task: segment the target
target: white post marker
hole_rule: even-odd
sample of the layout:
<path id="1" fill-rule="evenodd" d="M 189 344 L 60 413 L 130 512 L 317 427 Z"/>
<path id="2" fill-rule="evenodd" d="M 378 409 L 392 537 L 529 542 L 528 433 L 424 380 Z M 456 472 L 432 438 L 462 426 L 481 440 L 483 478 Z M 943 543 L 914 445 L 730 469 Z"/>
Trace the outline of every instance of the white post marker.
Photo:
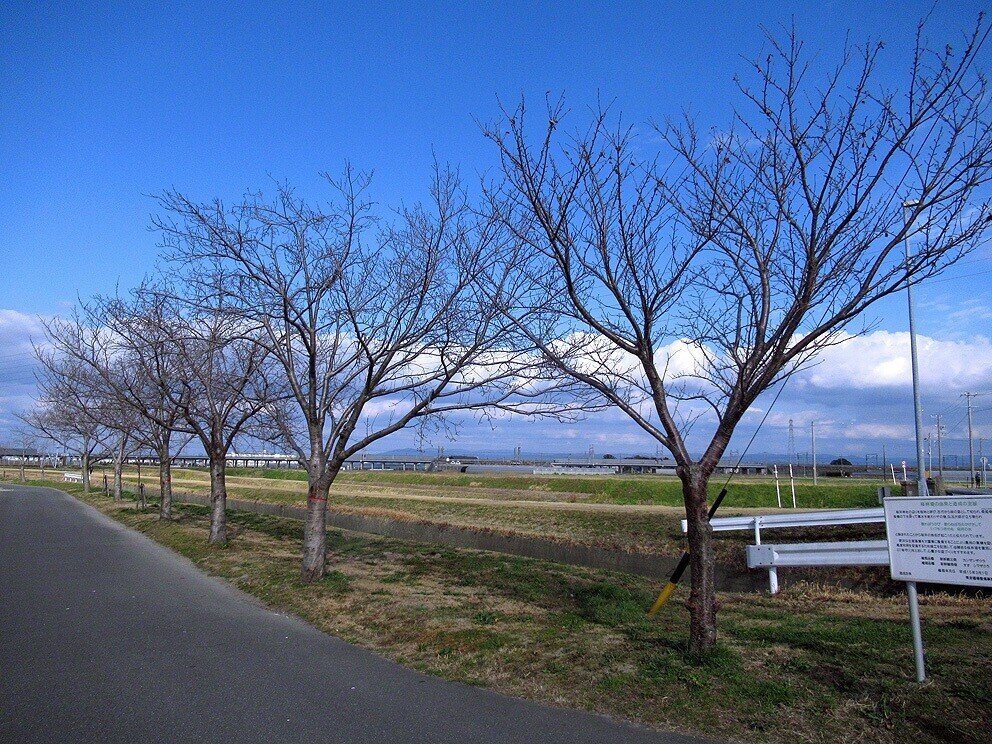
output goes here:
<path id="1" fill-rule="evenodd" d="M 813 486 L 817 485 L 817 465 L 816 450 L 815 421 L 811 421 L 811 440 L 812 464 Z"/>
<path id="2" fill-rule="evenodd" d="M 790 462 L 789 469 L 790 485 L 793 505 L 793 509 L 797 507 L 795 488 L 793 469 L 792 465 Z"/>
<path id="3" fill-rule="evenodd" d="M 898 485 L 898 481 L 897 481 L 894 469 L 894 464 L 890 463 L 890 467 L 893 485 Z"/>
<path id="4" fill-rule="evenodd" d="M 773 470 L 775 482 L 777 499 L 778 508 L 782 508 L 782 504 L 781 497 L 779 479 L 777 469 L 777 465 L 773 465 Z"/>
<path id="5" fill-rule="evenodd" d="M 883 500 L 891 575 L 894 580 L 906 582 L 913 639 L 917 681 L 925 682 L 926 674 L 916 586 L 917 581 L 941 584 L 992 587 L 992 495 L 931 497 L 891 497 Z"/>
<path id="6" fill-rule="evenodd" d="M 901 464 L 902 466 L 903 474 L 904 478 L 904 482 L 908 481 L 907 465 L 907 461 L 903 460 Z"/>

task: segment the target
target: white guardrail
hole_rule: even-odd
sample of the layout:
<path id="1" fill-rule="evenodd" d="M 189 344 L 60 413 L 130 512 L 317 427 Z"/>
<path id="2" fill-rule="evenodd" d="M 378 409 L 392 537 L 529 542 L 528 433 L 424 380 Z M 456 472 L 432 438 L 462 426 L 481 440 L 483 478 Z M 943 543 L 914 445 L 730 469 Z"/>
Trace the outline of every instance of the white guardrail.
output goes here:
<path id="1" fill-rule="evenodd" d="M 816 511 L 725 517 L 710 519 L 710 525 L 714 531 L 735 531 L 798 527 L 832 526 L 858 524 L 885 523 L 884 510 L 879 507 L 856 509 L 839 509 Z M 687 532 L 687 521 L 682 519 L 681 523 L 683 532 Z"/>
<path id="2" fill-rule="evenodd" d="M 82 473 L 77 473 L 65 472 L 63 475 L 63 481 L 66 482 L 83 483 L 83 477 Z"/>
<path id="3" fill-rule="evenodd" d="M 886 541 L 865 541 L 771 545 L 763 545 L 761 541 L 761 529 L 772 529 L 885 523 L 884 508 L 841 509 L 713 518 L 709 523 L 714 531 L 754 531 L 755 545 L 747 547 L 748 568 L 768 568 L 770 594 L 778 593 L 777 567 L 798 567 L 854 565 L 889 565 L 889 555 Z M 682 520 L 682 531 L 687 532 L 687 520 Z"/>
<path id="4" fill-rule="evenodd" d="M 889 566 L 888 544 L 886 540 L 859 541 L 765 545 L 747 546 L 747 564 L 749 568 L 839 566 Z"/>

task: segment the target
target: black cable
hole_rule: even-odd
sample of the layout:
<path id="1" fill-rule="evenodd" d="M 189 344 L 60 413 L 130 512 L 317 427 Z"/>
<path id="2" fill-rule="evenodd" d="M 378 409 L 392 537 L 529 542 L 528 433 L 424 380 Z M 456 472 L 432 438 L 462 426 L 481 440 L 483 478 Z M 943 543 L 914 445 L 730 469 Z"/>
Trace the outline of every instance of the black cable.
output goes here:
<path id="1" fill-rule="evenodd" d="M 743 460 L 768 417 L 777 402 L 787 383 L 796 370 L 794 367 L 782 380 L 782 384 L 779 389 L 744 449 L 741 454 L 733 470 L 724 485 L 722 489 L 726 489 L 736 474 Z"/>
<path id="2" fill-rule="evenodd" d="M 744 457 L 780 396 L 787 382 L 796 369 L 794 367 L 783 379 L 782 384 L 779 389 L 744 449 L 734 469 L 708 511 L 707 521 L 711 520 L 727 494 L 727 488 L 740 465 Z M 679 581 L 689 565 L 690 560 L 689 551 L 685 550 L 669 580 L 662 589 L 658 597 L 648 612 L 649 617 L 655 615 L 667 602 L 676 589 Z"/>

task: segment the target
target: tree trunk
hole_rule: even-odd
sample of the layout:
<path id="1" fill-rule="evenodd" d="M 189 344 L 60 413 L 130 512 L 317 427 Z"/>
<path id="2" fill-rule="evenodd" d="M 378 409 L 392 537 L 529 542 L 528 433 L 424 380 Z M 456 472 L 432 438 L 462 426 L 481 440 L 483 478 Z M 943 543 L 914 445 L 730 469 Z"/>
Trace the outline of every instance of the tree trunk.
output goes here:
<path id="1" fill-rule="evenodd" d="M 322 578 L 325 572 L 326 554 L 326 509 L 329 490 L 331 479 L 323 477 L 311 479 L 308 485 L 307 513 L 304 528 L 304 536 L 302 570 L 301 578 L 304 583 L 310 583 Z"/>
<path id="2" fill-rule="evenodd" d="M 690 651 L 699 652 L 713 647 L 716 642 L 716 622 L 717 606 L 715 584 L 715 559 L 712 530 L 708 520 L 708 499 L 707 488 L 709 476 L 701 473 L 696 465 L 684 473 L 680 473 L 687 516 L 687 532 L 690 560 L 690 593 L 687 605 L 690 612 Z"/>
<path id="3" fill-rule="evenodd" d="M 82 482 L 83 482 L 84 494 L 89 494 L 90 490 L 90 458 L 89 454 L 84 452 L 81 458 Z"/>
<path id="4" fill-rule="evenodd" d="M 159 518 L 166 520 L 171 519 L 172 515 L 172 492 L 171 469 L 170 446 L 169 439 L 165 438 L 159 449 L 159 455 L 160 465 L 159 469 L 160 485 L 160 513 Z"/>
<path id="5" fill-rule="evenodd" d="M 114 501 L 119 503 L 122 499 L 122 483 L 123 459 L 115 459 L 114 464 Z"/>
<path id="6" fill-rule="evenodd" d="M 211 455 L 211 518 L 209 544 L 222 546 L 227 544 L 226 506 L 226 454 Z"/>

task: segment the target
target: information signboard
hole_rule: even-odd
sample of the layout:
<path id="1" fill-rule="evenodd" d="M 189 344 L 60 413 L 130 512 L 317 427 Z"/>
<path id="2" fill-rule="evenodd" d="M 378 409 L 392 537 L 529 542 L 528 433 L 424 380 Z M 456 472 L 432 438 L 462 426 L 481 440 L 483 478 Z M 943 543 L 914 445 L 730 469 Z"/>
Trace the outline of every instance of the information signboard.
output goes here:
<path id="1" fill-rule="evenodd" d="M 992 495 L 918 497 L 891 497 L 883 500 L 892 578 L 899 581 L 982 586 L 992 586 Z"/>

